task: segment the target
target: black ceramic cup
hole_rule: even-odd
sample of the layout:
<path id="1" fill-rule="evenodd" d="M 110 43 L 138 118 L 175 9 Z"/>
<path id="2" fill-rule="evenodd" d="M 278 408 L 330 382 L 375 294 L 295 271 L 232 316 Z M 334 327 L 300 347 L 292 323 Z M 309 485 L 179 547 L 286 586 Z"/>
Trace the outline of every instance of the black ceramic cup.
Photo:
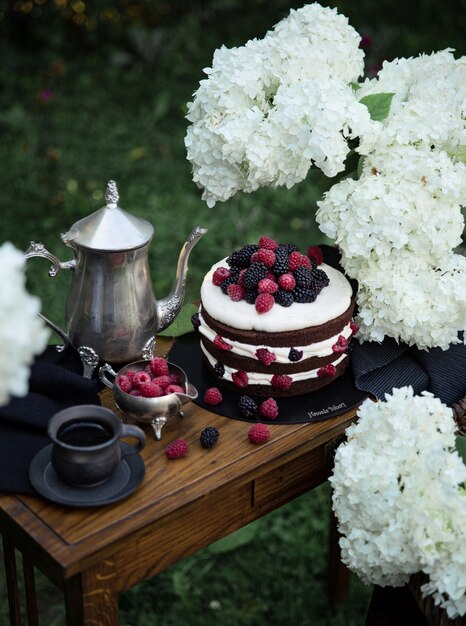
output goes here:
<path id="1" fill-rule="evenodd" d="M 93 405 L 78 405 L 63 410 L 52 416 L 48 426 L 48 433 L 53 442 L 51 457 L 52 466 L 59 477 L 70 485 L 82 487 L 95 486 L 107 480 L 124 456 L 138 452 L 144 447 L 146 439 L 143 431 L 138 426 L 123 424 L 114 412 L 104 407 Z M 133 437 L 137 439 L 137 445 L 120 446 L 119 439 L 123 437 Z"/>

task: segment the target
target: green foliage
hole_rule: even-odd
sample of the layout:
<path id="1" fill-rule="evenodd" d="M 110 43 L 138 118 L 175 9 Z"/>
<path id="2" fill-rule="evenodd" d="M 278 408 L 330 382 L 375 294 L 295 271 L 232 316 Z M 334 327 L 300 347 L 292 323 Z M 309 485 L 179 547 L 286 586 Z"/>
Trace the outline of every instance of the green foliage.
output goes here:
<path id="1" fill-rule="evenodd" d="M 376 121 L 381 121 L 387 117 L 389 113 L 391 104 L 394 94 L 395 93 L 378 93 L 365 96 L 359 101 L 367 107 L 371 118 Z"/>
<path id="2" fill-rule="evenodd" d="M 456 446 L 455 447 L 463 461 L 466 465 L 466 437 L 458 435 L 455 442 Z"/>
<path id="3" fill-rule="evenodd" d="M 177 337 L 190 332 L 193 331 L 193 325 L 191 319 L 193 314 L 197 313 L 198 307 L 190 303 L 187 303 L 181 308 L 180 312 L 172 324 L 163 331 L 159 332 L 158 335 L 173 337 Z"/>

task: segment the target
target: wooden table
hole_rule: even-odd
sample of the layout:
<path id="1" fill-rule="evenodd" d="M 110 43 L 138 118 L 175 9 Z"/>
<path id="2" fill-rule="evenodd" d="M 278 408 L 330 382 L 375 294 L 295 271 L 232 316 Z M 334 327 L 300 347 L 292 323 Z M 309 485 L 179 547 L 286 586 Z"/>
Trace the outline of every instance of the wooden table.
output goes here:
<path id="1" fill-rule="evenodd" d="M 33 565 L 39 568 L 63 591 L 68 626 L 114 626 L 118 624 L 118 594 L 153 576 L 187 556 L 321 484 L 331 473 L 334 443 L 354 418 L 355 411 L 316 424 L 270 425 L 271 437 L 267 443 L 257 446 L 250 444 L 247 438 L 249 423 L 225 418 L 189 402 L 185 407 L 185 418 L 170 421 L 164 429 L 162 441 L 153 440 L 150 429 L 146 431 L 148 442 L 141 454 L 146 466 L 145 478 L 137 491 L 120 503 L 95 509 L 74 509 L 50 503 L 43 499 L 21 495 L 0 495 L 0 530 L 3 540 L 12 626 L 21 625 L 14 559 L 14 549 L 22 553 L 25 578 L 25 588 L 30 626 L 38 624 L 33 579 Z M 169 461 L 163 453 L 166 443 L 179 436 L 183 436 L 191 447 L 186 458 Z M 220 429 L 220 440 L 214 448 L 206 450 L 199 445 L 199 433 L 209 424 Z M 110 390 L 102 392 L 103 404 L 114 408 Z"/>

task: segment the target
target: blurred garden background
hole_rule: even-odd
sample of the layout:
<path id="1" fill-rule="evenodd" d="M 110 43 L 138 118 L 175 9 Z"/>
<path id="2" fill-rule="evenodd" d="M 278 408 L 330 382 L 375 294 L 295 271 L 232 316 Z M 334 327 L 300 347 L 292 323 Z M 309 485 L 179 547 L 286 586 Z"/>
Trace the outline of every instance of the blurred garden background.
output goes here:
<path id="1" fill-rule="evenodd" d="M 314 222 L 316 202 L 330 183 L 318 172 L 312 172 L 306 181 L 290 190 L 262 190 L 251 195 L 240 195 L 210 210 L 200 199 L 201 193 L 192 182 L 184 145 L 186 107 L 217 47 L 243 45 L 249 38 L 260 37 L 292 9 L 304 3 L 284 0 L 14 0 L 0 4 L 0 243 L 9 240 L 24 251 L 31 240 L 41 241 L 63 261 L 72 257 L 59 238 L 73 223 L 104 205 L 104 192 L 109 179 L 117 180 L 121 207 L 154 223 L 156 232 L 149 256 L 158 297 L 166 295 L 173 280 L 179 249 L 196 223 L 210 229 L 191 254 L 187 301 L 197 299 L 201 279 L 212 263 L 236 247 L 263 234 L 294 242 L 301 247 L 325 241 Z M 325 599 L 325 551 L 329 509 L 329 489 L 325 485 L 250 526 L 234 536 L 194 556 L 121 597 L 122 623 L 132 626 L 202 624 L 282 626 L 287 623 L 314 625 L 362 625 L 370 590 L 353 577 L 349 602 L 340 611 L 332 612 Z M 458 56 L 465 54 L 466 0 L 413 0 L 409 3 L 394 0 L 321 2 L 344 13 L 363 38 L 368 76 L 373 76 L 384 60 L 452 47 Z M 42 297 L 44 313 L 62 325 L 68 276 L 64 272 L 54 279 L 47 278 L 48 262 L 36 258 L 28 265 L 29 290 Z M 64 624 L 59 593 L 41 579 L 42 603 L 49 626 Z M 8 624 L 3 582 L 0 586 L 0 626 Z"/>

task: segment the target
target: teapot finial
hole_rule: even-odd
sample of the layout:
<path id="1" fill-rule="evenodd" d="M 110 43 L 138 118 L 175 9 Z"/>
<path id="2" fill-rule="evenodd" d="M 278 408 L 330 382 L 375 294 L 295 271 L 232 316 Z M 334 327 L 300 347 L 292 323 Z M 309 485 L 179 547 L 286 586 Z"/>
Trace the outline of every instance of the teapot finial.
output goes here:
<path id="1" fill-rule="evenodd" d="M 117 187 L 116 182 L 112 180 L 108 181 L 107 189 L 105 195 L 106 207 L 116 207 L 118 203 L 119 199 L 119 195 Z"/>

